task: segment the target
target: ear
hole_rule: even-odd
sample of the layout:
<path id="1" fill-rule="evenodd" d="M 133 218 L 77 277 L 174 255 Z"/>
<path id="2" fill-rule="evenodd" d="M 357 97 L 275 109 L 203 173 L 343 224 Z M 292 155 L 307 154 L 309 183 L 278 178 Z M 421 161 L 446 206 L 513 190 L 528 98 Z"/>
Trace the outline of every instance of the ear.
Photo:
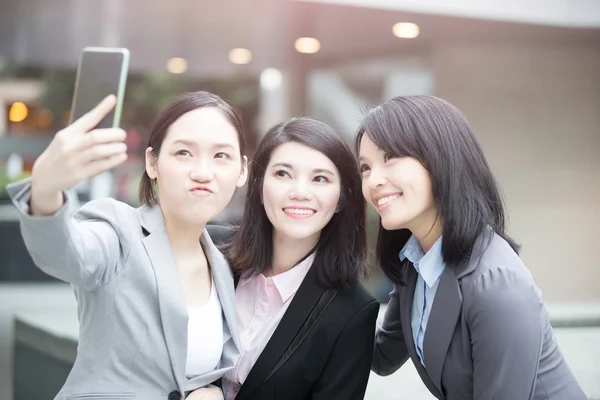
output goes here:
<path id="1" fill-rule="evenodd" d="M 239 177 L 236 185 L 238 188 L 244 186 L 247 180 L 248 174 L 248 158 L 245 156 L 243 156 L 242 161 L 242 165 L 240 175 Z"/>
<path id="2" fill-rule="evenodd" d="M 157 177 L 157 168 L 156 166 L 157 160 L 153 153 L 153 149 L 150 147 L 148 147 L 145 152 L 145 168 L 148 175 L 151 179 L 156 179 Z"/>

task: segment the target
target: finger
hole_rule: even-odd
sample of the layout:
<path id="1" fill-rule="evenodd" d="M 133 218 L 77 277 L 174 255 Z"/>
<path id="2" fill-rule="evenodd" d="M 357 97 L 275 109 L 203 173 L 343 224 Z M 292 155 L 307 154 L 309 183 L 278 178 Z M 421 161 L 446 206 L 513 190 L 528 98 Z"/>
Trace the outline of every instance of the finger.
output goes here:
<path id="1" fill-rule="evenodd" d="M 102 144 L 116 142 L 123 142 L 126 138 L 127 134 L 123 129 L 117 128 L 109 128 L 105 129 L 99 129 L 93 130 L 84 135 L 80 137 L 80 141 L 76 147 L 81 150 L 97 145 Z"/>
<path id="2" fill-rule="evenodd" d="M 123 154 L 127 152 L 127 145 L 121 142 L 119 143 L 115 143 L 101 144 L 90 147 L 80 153 L 80 159 L 77 161 L 84 165 L 95 161 L 114 156 L 119 154 Z"/>
<path id="3" fill-rule="evenodd" d="M 116 96 L 110 95 L 105 98 L 94 108 L 72 123 L 67 129 L 74 132 L 88 132 L 99 124 L 105 116 L 106 117 L 116 104 Z"/>
<path id="4" fill-rule="evenodd" d="M 93 177 L 101 173 L 109 170 L 121 164 L 127 160 L 127 153 L 119 153 L 110 157 L 97 160 L 86 165 L 84 169 L 82 174 L 83 178 L 80 180 L 85 180 Z"/>

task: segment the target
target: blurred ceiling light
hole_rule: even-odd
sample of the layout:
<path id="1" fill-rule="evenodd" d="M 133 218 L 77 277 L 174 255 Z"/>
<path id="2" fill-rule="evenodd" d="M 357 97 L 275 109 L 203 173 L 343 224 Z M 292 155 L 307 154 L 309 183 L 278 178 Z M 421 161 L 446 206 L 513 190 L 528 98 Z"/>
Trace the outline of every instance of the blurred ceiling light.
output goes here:
<path id="1" fill-rule="evenodd" d="M 273 68 L 267 68 L 261 72 L 260 79 L 260 83 L 261 87 L 265 90 L 275 90 L 281 87 L 283 78 L 282 79 L 282 74 L 280 70 Z"/>
<path id="2" fill-rule="evenodd" d="M 417 24 L 405 22 L 400 23 L 396 23 L 393 27 L 393 34 L 400 38 L 405 38 L 410 39 L 415 38 L 420 34 L 420 30 Z"/>
<path id="3" fill-rule="evenodd" d="M 168 60 L 167 65 L 167 69 L 170 73 L 177 74 L 181 74 L 185 73 L 188 69 L 188 64 L 185 58 L 176 57 Z"/>
<path id="4" fill-rule="evenodd" d="M 9 120 L 12 122 L 20 122 L 26 119 L 28 115 L 28 109 L 26 105 L 22 102 L 16 102 L 11 105 L 9 112 Z"/>
<path id="5" fill-rule="evenodd" d="M 312 54 L 317 53 L 320 49 L 321 45 L 318 39 L 310 37 L 300 37 L 295 42 L 295 48 L 298 52 L 306 54 Z"/>
<path id="6" fill-rule="evenodd" d="M 252 60 L 252 54 L 249 49 L 241 48 L 235 48 L 230 50 L 229 55 L 229 61 L 234 64 L 242 65 L 247 64 Z"/>

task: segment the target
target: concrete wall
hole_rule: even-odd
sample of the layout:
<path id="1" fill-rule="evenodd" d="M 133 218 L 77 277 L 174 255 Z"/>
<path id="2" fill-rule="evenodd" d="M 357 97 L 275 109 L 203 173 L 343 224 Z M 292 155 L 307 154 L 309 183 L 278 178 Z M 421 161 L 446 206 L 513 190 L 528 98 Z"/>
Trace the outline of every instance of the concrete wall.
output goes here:
<path id="1" fill-rule="evenodd" d="M 453 103 L 465 113 L 480 141 L 505 194 L 510 218 L 509 232 L 522 246 L 522 256 L 544 294 L 546 301 L 577 301 L 600 300 L 600 262 L 598 258 L 598 228 L 600 224 L 600 47 L 568 47 L 541 45 L 501 45 L 454 44 L 435 46 L 432 63 L 435 79 L 435 94 Z"/>

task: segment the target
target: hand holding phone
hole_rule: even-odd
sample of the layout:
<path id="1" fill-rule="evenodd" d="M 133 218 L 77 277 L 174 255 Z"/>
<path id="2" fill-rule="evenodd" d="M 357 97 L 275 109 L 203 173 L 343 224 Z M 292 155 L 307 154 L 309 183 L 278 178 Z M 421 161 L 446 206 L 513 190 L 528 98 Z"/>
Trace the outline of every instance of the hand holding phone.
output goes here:
<path id="1" fill-rule="evenodd" d="M 126 132 L 119 128 L 93 129 L 112 112 L 116 104 L 116 99 L 115 95 L 110 95 L 94 108 L 67 127 L 57 133 L 51 143 L 35 162 L 32 170 L 31 211 L 33 215 L 52 215 L 61 208 L 63 203 L 63 192 L 81 182 L 121 164 L 127 159 L 127 147 L 125 143 Z"/>

